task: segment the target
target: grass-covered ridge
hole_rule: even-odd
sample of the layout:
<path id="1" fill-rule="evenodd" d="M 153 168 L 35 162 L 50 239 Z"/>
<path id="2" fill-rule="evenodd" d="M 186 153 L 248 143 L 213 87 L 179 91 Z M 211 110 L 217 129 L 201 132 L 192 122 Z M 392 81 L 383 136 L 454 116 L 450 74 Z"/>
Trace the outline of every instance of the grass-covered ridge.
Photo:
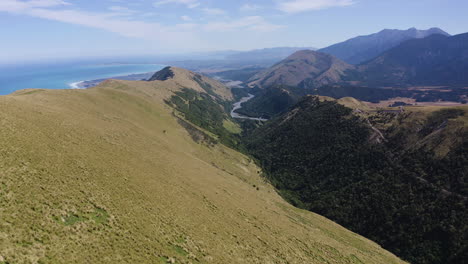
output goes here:
<path id="1" fill-rule="evenodd" d="M 241 148 L 239 135 L 242 131 L 237 123 L 236 125 L 228 114 L 228 109 L 232 103 L 213 96 L 211 93 L 201 93 L 191 89 L 184 88 L 180 91 L 176 92 L 169 100 L 165 101 L 176 110 L 181 113 L 186 120 L 212 133 L 221 143 L 234 148 Z"/>
<path id="2" fill-rule="evenodd" d="M 108 81 L 95 88 L 84 90 L 43 90 L 39 92 L 20 92 L 0 98 L 0 257 L 4 263 L 166 263 L 173 260 L 177 263 L 306 263 L 402 263 L 399 259 L 376 244 L 318 215 L 292 207 L 281 199 L 272 187 L 261 178 L 261 170 L 247 157 L 221 144 L 199 144 L 194 140 L 172 108 L 163 102 L 193 83 L 185 74 L 180 80 L 176 69 L 174 78 L 163 81 L 146 82 Z M 225 99 L 229 97 L 228 90 L 217 87 Z M 204 90 L 195 84 L 194 89 L 204 95 Z M 191 123 L 193 131 L 199 128 Z"/>

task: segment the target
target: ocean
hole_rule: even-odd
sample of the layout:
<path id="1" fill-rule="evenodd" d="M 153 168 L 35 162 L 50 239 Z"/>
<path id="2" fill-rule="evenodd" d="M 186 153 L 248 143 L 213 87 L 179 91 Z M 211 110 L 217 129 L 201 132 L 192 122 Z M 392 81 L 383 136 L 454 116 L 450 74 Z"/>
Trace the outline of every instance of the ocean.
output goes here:
<path id="1" fill-rule="evenodd" d="M 79 62 L 53 63 L 38 63 L 27 65 L 4 65 L 0 66 L 0 95 L 6 95 L 18 90 L 29 88 L 64 89 L 79 88 L 79 82 L 101 79 L 158 71 L 164 67 L 164 65 L 155 64 L 121 63 L 103 63 L 98 61 L 86 62 L 81 61 Z"/>

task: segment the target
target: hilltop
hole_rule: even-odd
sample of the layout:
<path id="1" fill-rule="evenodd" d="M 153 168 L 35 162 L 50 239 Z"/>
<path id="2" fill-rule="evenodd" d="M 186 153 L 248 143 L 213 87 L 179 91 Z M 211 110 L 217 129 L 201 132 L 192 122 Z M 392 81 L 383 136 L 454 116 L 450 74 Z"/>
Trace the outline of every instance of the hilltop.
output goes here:
<path id="1" fill-rule="evenodd" d="M 330 55 L 323 53 L 310 50 L 302 50 L 295 53 L 270 68 L 255 75 L 247 82 L 250 87 L 258 87 L 263 88 L 281 84 L 282 85 L 305 87 L 315 87 L 340 82 L 345 72 L 354 68 L 354 67 Z"/>
<path id="2" fill-rule="evenodd" d="M 221 83 L 217 81 L 200 74 L 180 68 L 176 67 L 167 67 L 156 73 L 148 80 L 152 86 L 162 84 L 166 87 L 172 87 L 171 91 L 175 91 L 181 88 L 189 88 L 198 92 L 210 94 L 211 95 L 220 98 L 220 99 L 229 101 L 233 99 L 232 93 L 230 91 L 226 86 Z"/>
<path id="3" fill-rule="evenodd" d="M 319 215 L 295 208 L 284 201 L 262 176 L 262 170 L 248 157 L 220 143 L 220 138 L 212 132 L 221 130 L 220 124 L 235 131 L 229 124 L 230 118 L 224 114 L 224 106 L 233 98 L 230 90 L 216 82 L 191 72 L 171 67 L 155 76 L 155 81 L 132 81 L 108 80 L 96 87 L 84 90 L 23 90 L 0 98 L 0 214 L 0 259 L 5 263 L 280 263 L 403 263 L 399 259 L 375 243 L 352 232 Z M 206 113 L 213 113 L 204 119 Z"/>

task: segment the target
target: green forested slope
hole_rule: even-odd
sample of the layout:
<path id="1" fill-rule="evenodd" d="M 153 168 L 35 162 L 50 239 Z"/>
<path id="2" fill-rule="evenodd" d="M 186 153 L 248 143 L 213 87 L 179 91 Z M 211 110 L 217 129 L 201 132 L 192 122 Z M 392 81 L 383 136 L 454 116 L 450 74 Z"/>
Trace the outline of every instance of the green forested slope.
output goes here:
<path id="1" fill-rule="evenodd" d="M 248 140 L 248 148 L 266 171 L 269 179 L 285 198 L 293 204 L 325 216 L 377 242 L 398 255 L 414 263 L 462 263 L 467 257 L 467 238 L 468 232 L 466 220 L 468 216 L 466 185 L 468 170 L 467 148 L 466 107 L 455 110 L 411 110 L 404 113 L 358 113 L 335 102 L 320 102 L 316 97 L 305 97 L 293 109 L 256 130 Z"/>

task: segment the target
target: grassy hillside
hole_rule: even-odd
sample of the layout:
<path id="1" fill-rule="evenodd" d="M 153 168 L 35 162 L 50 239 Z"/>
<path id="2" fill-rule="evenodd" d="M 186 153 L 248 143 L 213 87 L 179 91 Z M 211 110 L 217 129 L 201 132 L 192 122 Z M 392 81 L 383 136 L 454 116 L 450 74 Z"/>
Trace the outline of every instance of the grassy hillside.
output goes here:
<path id="1" fill-rule="evenodd" d="M 173 79 L 151 82 L 107 81 L 97 87 L 85 90 L 27 90 L 0 97 L 0 263 L 283 263 L 402 263 L 399 259 L 376 244 L 318 215 L 292 207 L 278 196 L 273 188 L 262 179 L 260 169 L 247 157 L 220 144 L 213 143 L 209 133 L 174 115 L 174 109 L 163 102 L 185 87 L 192 88 L 193 81 L 182 71 Z M 194 85 L 194 89 L 203 94 L 209 94 L 202 87 Z M 219 90 L 227 99 L 231 96 L 228 90 Z"/>
<path id="2" fill-rule="evenodd" d="M 324 85 L 340 83 L 347 72 L 356 68 L 328 54 L 309 50 L 298 51 L 269 68 L 256 74 L 248 80 L 248 86 L 253 87 L 266 88 L 279 85 L 296 86 L 304 88 L 316 88 Z"/>
<path id="3" fill-rule="evenodd" d="M 468 170 L 468 138 L 467 119 L 468 107 L 447 108 L 437 107 L 413 107 L 401 112 L 397 108 L 380 110 L 372 109 L 351 98 L 343 98 L 335 102 L 327 98 L 318 98 L 310 96 L 303 99 L 288 112 L 272 120 L 255 131 L 247 140 L 249 150 L 260 162 L 268 177 L 281 194 L 294 205 L 318 213 L 336 221 L 346 227 L 378 242 L 391 251 L 413 263 L 460 263 L 467 258 L 468 204 L 467 180 Z"/>

